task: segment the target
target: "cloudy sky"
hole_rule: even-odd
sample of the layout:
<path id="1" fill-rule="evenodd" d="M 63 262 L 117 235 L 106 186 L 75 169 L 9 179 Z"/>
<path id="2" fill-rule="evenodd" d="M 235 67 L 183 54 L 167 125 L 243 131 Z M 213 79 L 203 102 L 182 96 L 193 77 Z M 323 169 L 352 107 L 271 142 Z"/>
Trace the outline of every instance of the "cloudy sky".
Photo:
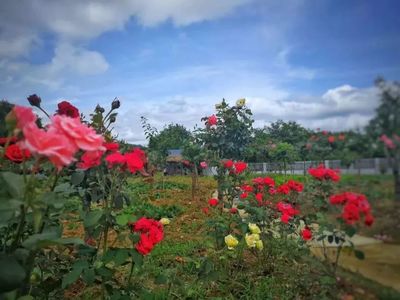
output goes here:
<path id="1" fill-rule="evenodd" d="M 371 117 L 378 102 L 377 92 L 372 85 L 377 74 L 391 80 L 400 78 L 400 2 L 396 0 L 367 1 L 359 0 L 123 0 L 116 1 L 101 0 L 0 0 L 0 97 L 15 103 L 26 104 L 26 97 L 33 93 L 41 95 L 45 109 L 53 112 L 58 101 L 66 98 L 87 114 L 98 104 L 106 105 L 117 96 L 122 103 L 116 130 L 122 138 L 135 143 L 145 143 L 139 116 L 146 116 L 150 123 L 159 128 L 168 123 L 180 123 L 190 128 L 199 123 L 201 117 L 213 113 L 214 105 L 224 98 L 231 103 L 244 96 L 254 113 L 257 126 L 262 126 L 278 119 L 297 121 L 307 127 L 334 130 L 362 127 Z"/>

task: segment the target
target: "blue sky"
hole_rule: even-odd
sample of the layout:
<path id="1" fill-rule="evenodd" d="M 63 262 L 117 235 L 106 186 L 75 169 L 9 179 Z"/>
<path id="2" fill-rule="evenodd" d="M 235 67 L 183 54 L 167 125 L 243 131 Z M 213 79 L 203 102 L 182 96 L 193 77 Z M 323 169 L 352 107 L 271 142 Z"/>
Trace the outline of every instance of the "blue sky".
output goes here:
<path id="1" fill-rule="evenodd" d="M 400 1 L 287 0 L 283 1 L 261 0 L 154 0 L 88 1 L 66 0 L 23 0 L 19 1 L 5 0 L 0 3 L 0 85 L 1 97 L 15 103 L 24 104 L 29 94 L 36 93 L 41 96 L 45 107 L 52 112 L 59 100 L 66 99 L 77 105 L 83 112 L 88 113 L 99 103 L 106 106 L 114 97 L 120 98 L 122 105 L 116 129 L 120 136 L 132 142 L 145 143 L 139 121 L 140 116 L 146 116 L 152 124 L 160 128 L 170 122 L 180 123 L 190 128 L 199 123 L 202 116 L 211 114 L 215 105 L 224 97 L 231 103 L 244 96 L 253 111 L 257 126 L 262 126 L 278 119 L 295 120 L 307 127 L 340 130 L 364 126 L 371 117 L 378 102 L 377 92 L 373 86 L 373 81 L 378 74 L 392 81 L 400 78 Z"/>

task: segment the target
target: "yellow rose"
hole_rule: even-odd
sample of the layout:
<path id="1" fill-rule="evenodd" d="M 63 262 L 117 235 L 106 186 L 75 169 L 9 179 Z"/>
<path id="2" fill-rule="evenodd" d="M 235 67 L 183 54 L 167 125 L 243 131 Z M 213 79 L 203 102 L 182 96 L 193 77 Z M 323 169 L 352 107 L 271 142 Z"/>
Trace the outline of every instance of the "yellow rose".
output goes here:
<path id="1" fill-rule="evenodd" d="M 262 240 L 258 240 L 257 242 L 256 240 L 256 248 L 261 251 L 262 249 L 263 251 L 264 246 L 263 245 L 263 241 Z"/>
<path id="2" fill-rule="evenodd" d="M 252 234 L 260 234 L 261 232 L 260 228 L 255 224 L 253 223 L 249 223 L 248 226 Z"/>
<path id="3" fill-rule="evenodd" d="M 240 98 L 242 99 L 238 99 L 236 103 L 236 106 L 240 108 L 244 106 L 246 102 L 245 98 Z"/>
<path id="4" fill-rule="evenodd" d="M 245 239 L 246 243 L 249 248 L 253 248 L 256 247 L 256 242 L 261 239 L 260 238 L 259 234 L 246 234 Z"/>
<path id="5" fill-rule="evenodd" d="M 161 224 L 166 225 L 170 224 L 170 219 L 166 218 L 161 218 L 159 221 Z"/>
<path id="6" fill-rule="evenodd" d="M 230 235 L 225 236 L 224 241 L 225 239 L 225 244 L 226 244 L 229 250 L 233 250 L 238 244 L 239 242 L 233 235 L 229 234 Z"/>

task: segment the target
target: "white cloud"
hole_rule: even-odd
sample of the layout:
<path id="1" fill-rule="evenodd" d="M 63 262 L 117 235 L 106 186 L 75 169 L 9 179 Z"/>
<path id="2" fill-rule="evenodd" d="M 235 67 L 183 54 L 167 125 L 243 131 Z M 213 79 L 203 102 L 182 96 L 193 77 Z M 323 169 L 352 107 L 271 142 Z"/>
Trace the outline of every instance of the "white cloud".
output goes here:
<path id="1" fill-rule="evenodd" d="M 238 7 L 252 0 L 170 0 L 166 1 L 152 0 L 121 0 L 117 1 L 99 0 L 84 1 L 72 0 L 38 0 L 34 1 L 28 0 L 3 0 L 1 4 L 0 17 L 0 56 L 17 56 L 28 51 L 34 39 L 38 39 L 42 32 L 54 33 L 60 40 L 86 40 L 96 37 L 105 32 L 123 29 L 125 24 L 132 18 L 136 18 L 143 26 L 154 26 L 166 21 L 171 20 L 177 27 L 201 21 L 214 19 L 228 14 Z"/>
<path id="2" fill-rule="evenodd" d="M 78 48 L 74 47 L 69 44 L 62 43 L 57 46 L 55 50 L 55 55 L 50 63 L 44 67 L 48 69 L 48 72 L 55 73 L 62 72 L 68 70 L 83 75 L 94 75 L 105 72 L 109 66 L 104 57 L 99 53 L 95 51 L 90 51 L 82 48 Z"/>
<path id="3" fill-rule="evenodd" d="M 292 65 L 288 62 L 290 51 L 289 49 L 284 49 L 279 52 L 276 59 L 276 65 L 285 72 L 286 76 L 294 78 L 310 80 L 314 78 L 316 74 L 315 70 L 303 67 L 296 67 Z"/>

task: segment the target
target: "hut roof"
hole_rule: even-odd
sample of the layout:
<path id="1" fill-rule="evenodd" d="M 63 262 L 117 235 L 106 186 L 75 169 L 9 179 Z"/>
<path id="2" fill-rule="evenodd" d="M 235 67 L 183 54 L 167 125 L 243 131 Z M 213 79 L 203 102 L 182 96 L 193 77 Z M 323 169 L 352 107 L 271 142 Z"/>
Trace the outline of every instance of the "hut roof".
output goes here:
<path id="1" fill-rule="evenodd" d="M 183 158 L 182 154 L 182 150 L 180 149 L 169 149 L 171 150 L 166 150 L 168 151 L 168 155 L 166 159 L 167 162 L 174 162 L 179 163 L 177 162 L 182 162 Z"/>

